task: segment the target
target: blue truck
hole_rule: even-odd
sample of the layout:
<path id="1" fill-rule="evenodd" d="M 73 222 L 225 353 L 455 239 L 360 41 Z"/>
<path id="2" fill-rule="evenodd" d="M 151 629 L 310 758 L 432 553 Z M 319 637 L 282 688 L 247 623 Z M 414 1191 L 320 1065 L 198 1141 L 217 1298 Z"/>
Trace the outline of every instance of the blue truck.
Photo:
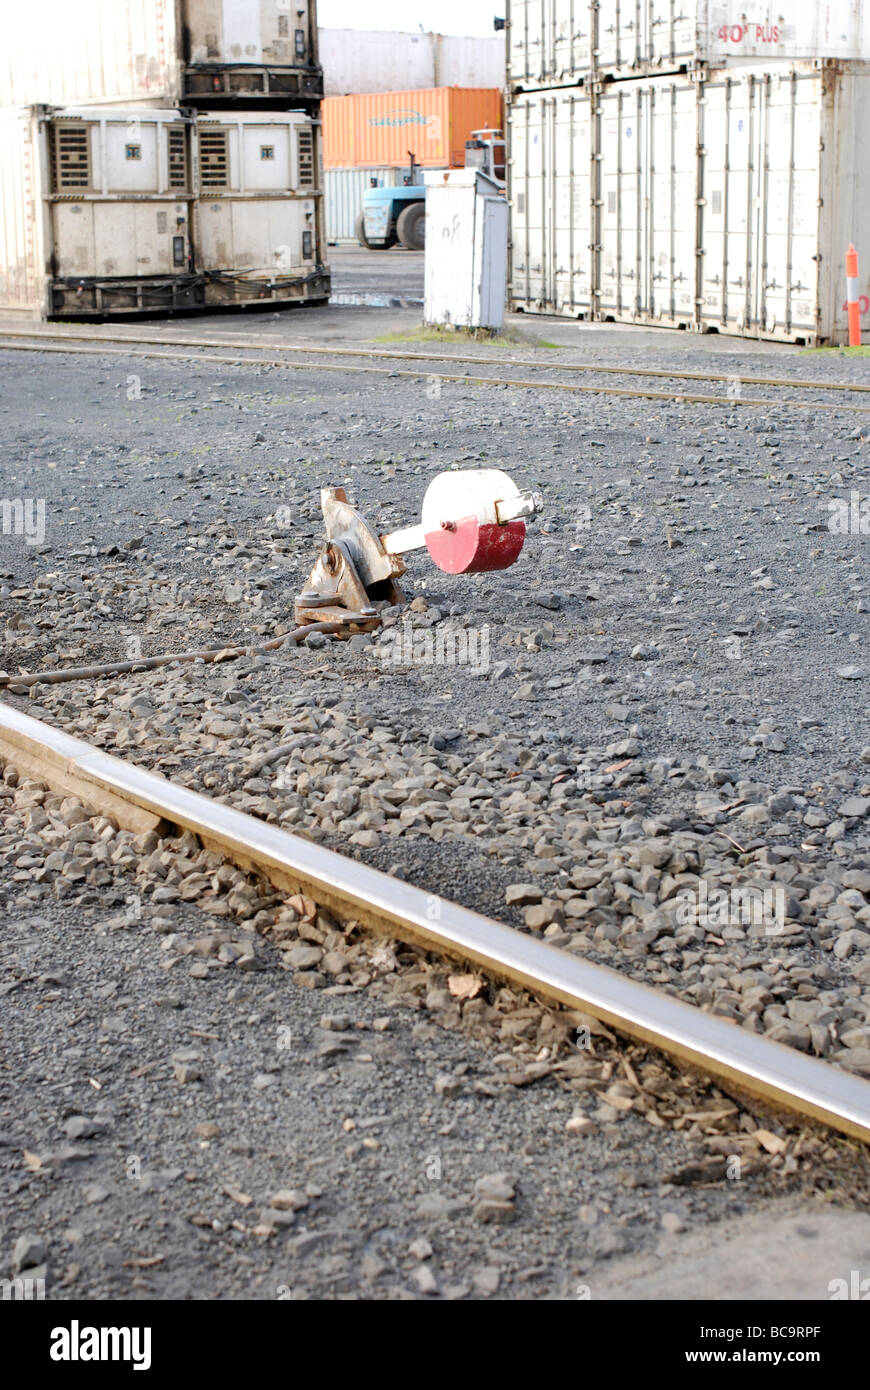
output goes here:
<path id="1" fill-rule="evenodd" d="M 399 186 L 380 186 L 375 178 L 364 196 L 363 205 L 356 219 L 355 230 L 360 245 L 369 249 L 388 249 L 398 244 L 408 250 L 423 251 L 425 244 L 425 185 L 420 182 L 421 166 L 416 162 L 414 152 L 409 151 L 409 170 Z M 465 167 L 478 167 L 502 184 L 505 178 L 505 143 L 500 130 L 487 129 L 473 132 L 465 147 Z"/>

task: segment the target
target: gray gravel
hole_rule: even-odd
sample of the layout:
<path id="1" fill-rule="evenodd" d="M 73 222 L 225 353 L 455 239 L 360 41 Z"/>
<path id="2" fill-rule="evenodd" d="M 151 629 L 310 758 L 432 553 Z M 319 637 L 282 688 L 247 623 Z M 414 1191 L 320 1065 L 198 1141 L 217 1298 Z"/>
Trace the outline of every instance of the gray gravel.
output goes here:
<path id="1" fill-rule="evenodd" d="M 304 899 L 284 899 L 200 849 L 193 837 L 132 836 L 78 802 L 19 779 L 7 764 L 0 855 L 4 886 L 2 978 L 4 1066 L 0 1079 L 0 1241 L 8 1276 L 42 1279 L 51 1298 L 568 1298 L 593 1296 L 621 1256 L 671 1259 L 681 1236 L 777 1208 L 778 1195 L 801 1196 L 811 1219 L 829 1200 L 864 1201 L 870 1174 L 857 1146 L 808 1131 L 793 1121 L 750 1112 L 715 1086 L 692 1080 L 643 1048 L 618 1044 L 607 1030 L 577 1014 L 544 1008 L 528 997 L 337 921 Z"/>
<path id="2" fill-rule="evenodd" d="M 409 559 L 410 612 L 386 616 L 381 638 L 319 644 L 209 668 L 194 666 L 5 694 L 7 700 L 106 748 L 582 953 L 856 1072 L 870 1076 L 870 734 L 867 719 L 867 533 L 832 533 L 830 503 L 867 489 L 863 416 L 773 406 L 767 411 L 449 385 L 437 397 L 421 382 L 237 367 L 4 353 L 5 495 L 46 498 L 45 544 L 0 536 L 0 584 L 7 672 L 267 639 L 292 625 L 292 599 L 306 578 L 320 536 L 318 486 L 340 482 L 382 530 L 414 521 L 428 479 L 438 468 L 501 466 L 546 497 L 519 564 L 504 574 L 451 580 L 420 555 Z M 448 630 L 489 644 L 483 667 L 425 664 L 425 643 Z M 776 375 L 863 380 L 863 361 L 788 355 L 776 359 Z M 485 1127 L 486 1166 L 462 1173 L 469 1202 L 478 1177 L 504 1171 L 496 1122 Z M 35 883 L 19 890 L 63 942 L 64 909 Z M 702 357 L 711 371 L 770 371 L 770 362 L 730 349 Z M 301 964 L 293 973 L 324 977 L 294 990 L 294 1002 L 321 1010 L 330 972 Z M 527 1104 L 554 1105 L 553 1078 L 511 1093 L 511 1117 Z M 774 902 L 777 916 L 745 919 L 734 903 Z M 407 667 L 391 664 L 397 633 L 419 654 Z M 79 911 L 106 915 L 99 879 Z M 607 347 L 602 358 L 640 362 L 637 351 Z M 143 971 L 160 943 L 141 930 Z M 232 982 L 236 967 L 221 961 L 206 977 Z M 88 934 L 108 951 L 133 936 Z M 706 918 L 683 911 L 698 900 L 711 906 Z M 664 348 L 654 365 L 687 360 Z M 842 1190 L 857 1199 L 863 1183 L 853 1179 Z M 274 1172 L 281 1188 L 303 1180 Z"/>

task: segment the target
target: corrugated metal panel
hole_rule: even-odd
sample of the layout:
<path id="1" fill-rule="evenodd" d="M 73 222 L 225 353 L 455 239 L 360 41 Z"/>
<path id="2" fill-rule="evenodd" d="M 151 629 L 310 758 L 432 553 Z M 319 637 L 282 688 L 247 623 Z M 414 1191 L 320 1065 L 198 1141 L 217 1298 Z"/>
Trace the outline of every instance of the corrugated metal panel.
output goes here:
<path id="1" fill-rule="evenodd" d="M 399 166 L 408 162 L 408 152 L 413 151 L 416 161 L 423 167 L 435 168 L 464 165 L 465 142 L 472 130 L 491 126 L 500 127 L 502 120 L 502 95 L 500 90 L 451 88 L 438 88 L 325 98 L 322 109 L 325 168 L 346 167 Z"/>
<path id="2" fill-rule="evenodd" d="M 52 104 L 145 102 L 169 106 L 181 100 L 181 81 L 175 0 L 74 0 L 40 0 L 40 4 L 14 6 L 4 17 L 3 52 L 0 61 L 0 106 L 38 103 Z"/>
<path id="3" fill-rule="evenodd" d="M 819 58 L 870 60 L 870 8 L 856 0 L 759 0 L 748 7 L 745 0 L 612 0 L 509 0 L 508 54 L 511 86 L 524 90 L 567 84 L 590 74 L 626 77 L 674 72 L 700 62 L 716 66 L 741 66 L 748 62 L 812 60 Z"/>
<path id="4" fill-rule="evenodd" d="M 382 167 L 367 169 L 354 168 L 344 169 L 328 169 L 324 171 L 324 198 L 327 242 L 334 243 L 357 240 L 355 226 L 357 217 L 361 210 L 365 192 L 375 178 L 379 186 L 390 187 L 400 185 L 406 169 Z"/>
<path id="5" fill-rule="evenodd" d="M 505 46 L 503 37 L 462 37 L 423 33 L 321 28 L 319 32 L 319 50 L 327 96 L 451 86 L 470 87 L 502 87 L 505 79 Z"/>
<path id="6" fill-rule="evenodd" d="M 806 342 L 846 341 L 844 251 L 851 240 L 861 251 L 861 294 L 870 294 L 870 196 L 863 170 L 863 145 L 870 122 L 870 72 L 866 65 L 782 65 L 709 71 L 687 75 L 616 82 L 587 97 L 581 88 L 516 96 L 510 111 L 509 189 L 512 212 L 511 298 L 515 308 L 568 315 L 590 312 L 596 317 Z M 587 101 L 592 120 L 587 136 L 582 112 Z"/>
<path id="7" fill-rule="evenodd" d="M 328 96 L 390 91 L 417 90 L 435 85 L 431 35 L 327 28 L 319 31 L 320 59 L 324 73 L 324 92 Z"/>
<path id="8" fill-rule="evenodd" d="M 0 307 L 4 313 L 36 318 L 45 312 L 47 288 L 42 192 L 44 172 L 39 149 L 37 123 L 34 113 L 27 108 L 0 110 L 0 230 Z"/>
<path id="9" fill-rule="evenodd" d="M 39 0 L 38 4 L 17 6 L 4 16 L 4 42 L 0 65 L 0 105 L 35 103 L 67 104 L 77 102 L 115 104 L 130 102 L 170 105 L 181 101 L 188 91 L 202 101 L 212 90 L 215 79 L 220 94 L 249 90 L 243 75 L 232 76 L 232 70 L 245 68 L 314 73 L 317 68 L 316 0 L 297 0 L 291 5 L 280 0 Z M 320 78 L 282 85 L 277 76 L 272 84 L 277 92 L 309 97 L 320 92 Z M 250 95 L 266 95 L 270 83 L 251 81 Z M 230 71 L 226 88 L 216 74 Z"/>

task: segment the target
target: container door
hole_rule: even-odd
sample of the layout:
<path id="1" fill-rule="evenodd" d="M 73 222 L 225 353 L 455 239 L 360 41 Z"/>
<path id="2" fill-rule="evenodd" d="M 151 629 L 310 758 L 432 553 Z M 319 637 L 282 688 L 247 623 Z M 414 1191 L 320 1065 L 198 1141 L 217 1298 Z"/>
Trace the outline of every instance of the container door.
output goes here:
<path id="1" fill-rule="evenodd" d="M 564 95 L 552 109 L 549 219 L 552 229 L 550 244 L 552 302 L 557 312 L 579 317 L 590 317 L 592 309 L 591 109 L 589 96 L 584 92 L 577 95 Z"/>
<path id="2" fill-rule="evenodd" d="M 705 0 L 687 0 L 675 5 L 672 0 L 642 0 L 641 6 L 646 29 L 643 38 L 643 52 L 649 55 L 649 61 L 665 72 L 697 57 L 697 38 L 699 23 L 699 13 L 705 9 Z"/>
<path id="3" fill-rule="evenodd" d="M 587 76 L 592 63 L 592 35 L 593 11 L 589 0 L 550 0 L 553 12 L 552 29 L 552 66 L 553 81 L 568 83 Z"/>
<path id="4" fill-rule="evenodd" d="M 510 29 L 508 39 L 508 73 L 512 84 L 522 84 L 529 76 L 529 45 L 528 40 L 529 0 L 511 0 Z"/>
<path id="5" fill-rule="evenodd" d="M 644 272 L 643 141 L 639 136 L 644 91 L 640 84 L 626 83 L 607 88 L 599 97 L 598 142 L 600 197 L 599 313 L 602 318 L 636 318 L 641 308 L 641 282 Z"/>
<path id="6" fill-rule="evenodd" d="M 740 331 L 752 318 L 754 221 L 757 197 L 758 122 L 757 81 L 752 76 L 706 83 L 702 89 L 703 197 L 701 305 L 701 326 L 720 327 L 725 331 Z"/>
<path id="7" fill-rule="evenodd" d="M 649 0 L 600 0 L 595 12 L 597 28 L 595 43 L 598 54 L 598 67 L 605 71 L 620 68 L 628 70 L 636 67 L 642 59 L 640 13 Z"/>
<path id="8" fill-rule="evenodd" d="M 542 83 L 547 77 L 547 47 L 546 43 L 547 13 L 550 7 L 550 0 L 525 0 L 517 17 L 521 29 L 524 36 L 525 50 L 523 56 L 517 55 L 521 78 Z"/>
<path id="9" fill-rule="evenodd" d="M 766 160 L 767 188 L 764 225 L 762 328 L 778 335 L 796 336 L 814 331 L 818 272 L 817 250 L 820 177 L 819 78 L 795 76 L 770 84 Z"/>
<path id="10" fill-rule="evenodd" d="M 646 121 L 646 150 L 644 164 L 644 196 L 646 245 L 641 286 L 641 310 L 653 320 L 690 326 L 695 317 L 696 251 L 696 212 L 695 195 L 697 175 L 696 94 L 694 83 L 682 81 L 651 86 L 645 105 Z"/>
<path id="11" fill-rule="evenodd" d="M 520 307 L 533 310 L 545 306 L 545 265 L 544 230 L 547 224 L 546 213 L 543 153 L 543 128 L 542 113 L 545 96 L 525 97 L 511 108 L 512 286 L 512 301 Z"/>

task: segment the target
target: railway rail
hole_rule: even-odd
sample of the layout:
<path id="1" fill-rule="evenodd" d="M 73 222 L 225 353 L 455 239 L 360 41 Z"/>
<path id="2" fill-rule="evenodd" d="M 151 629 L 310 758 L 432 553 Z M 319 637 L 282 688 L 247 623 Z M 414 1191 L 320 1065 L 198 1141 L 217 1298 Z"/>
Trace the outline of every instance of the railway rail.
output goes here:
<path id="1" fill-rule="evenodd" d="M 807 400 L 788 395 L 755 397 L 742 395 L 743 386 L 775 388 L 781 392 L 835 392 L 845 395 L 870 392 L 870 384 L 760 376 L 743 373 L 727 374 L 620 366 L 586 362 L 548 362 L 520 357 L 358 348 L 276 344 L 265 340 L 227 337 L 178 338 L 143 334 L 112 334 L 81 330 L 34 330 L 0 329 L 0 346 L 9 350 L 124 356 L 132 354 L 159 359 L 210 362 L 220 365 L 256 365 L 303 371 L 307 369 L 446 382 L 634 398 L 693 404 L 708 404 L 769 409 L 778 406 L 804 410 L 870 413 L 870 406 L 847 400 Z M 553 373 L 725 384 L 729 389 L 739 385 L 739 394 L 636 388 L 579 381 L 559 381 L 540 375 L 544 370 Z M 488 368 L 528 368 L 537 375 L 526 378 L 430 370 L 436 362 Z M 421 365 L 411 368 L 362 364 L 358 358 L 374 362 L 413 362 Z M 237 350 L 232 355 L 221 351 L 229 346 Z"/>
<path id="2" fill-rule="evenodd" d="M 448 901 L 436 899 L 414 887 L 103 752 L 0 701 L 0 754 L 25 773 L 115 816 L 120 826 L 141 833 L 165 822 L 194 833 L 205 846 L 246 871 L 255 871 L 279 888 L 306 894 L 338 915 L 447 956 L 463 960 L 497 978 L 507 978 L 545 999 L 592 1015 L 624 1035 L 645 1042 L 737 1090 L 825 1124 L 847 1135 L 870 1143 L 870 1083 L 662 993 Z"/>

